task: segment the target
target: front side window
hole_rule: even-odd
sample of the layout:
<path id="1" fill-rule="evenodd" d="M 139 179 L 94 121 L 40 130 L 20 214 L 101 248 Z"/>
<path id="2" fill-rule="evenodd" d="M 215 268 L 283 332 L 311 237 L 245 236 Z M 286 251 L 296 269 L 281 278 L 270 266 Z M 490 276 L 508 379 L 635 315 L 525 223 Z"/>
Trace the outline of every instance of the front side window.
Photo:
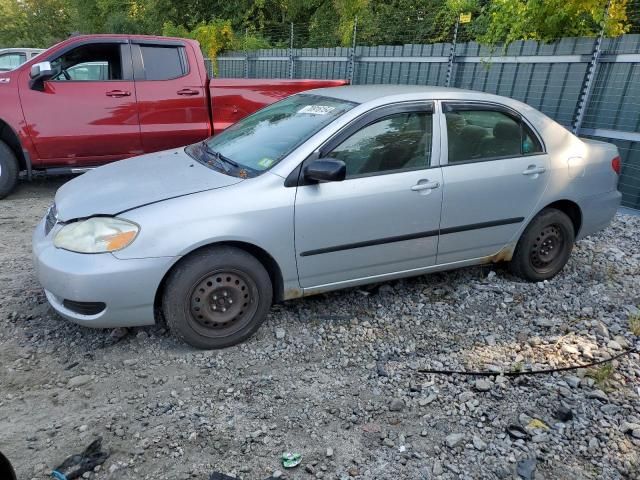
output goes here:
<path id="1" fill-rule="evenodd" d="M 109 80 L 109 66 L 107 62 L 85 62 L 66 69 L 70 80 L 79 81 L 102 81 Z M 62 80 L 67 79 L 63 77 Z"/>
<path id="2" fill-rule="evenodd" d="M 313 135 L 342 115 L 353 108 L 356 104 L 349 101 L 315 95 L 299 94 L 290 97 L 268 106 L 241 120 L 221 133 L 201 143 L 187 148 L 187 153 L 200 162 L 212 166 L 222 163 L 233 166 L 239 171 L 246 171 L 250 174 L 256 175 L 273 167 Z"/>
<path id="3" fill-rule="evenodd" d="M 525 123 L 520 119 L 498 110 L 482 109 L 474 110 L 470 108 L 465 107 L 461 108 L 448 108 L 446 115 L 448 142 L 448 164 L 511 157 L 519 157 L 542 152 L 542 148 L 537 138 Z"/>
<path id="4" fill-rule="evenodd" d="M 26 61 L 26 55 L 21 53 L 8 53 L 0 56 L 0 71 L 7 71 L 12 70 L 16 68 Z"/>
<path id="5" fill-rule="evenodd" d="M 181 77 L 187 73 L 187 67 L 184 53 L 184 47 L 168 46 L 156 46 L 140 45 L 144 70 L 145 80 L 168 80 Z"/>
<path id="6" fill-rule="evenodd" d="M 80 46 L 64 54 L 51 62 L 53 68 L 56 73 L 52 79 L 58 81 L 102 81 L 123 80 L 121 53 L 120 44 L 112 43 L 106 44 L 93 44 Z"/>
<path id="7" fill-rule="evenodd" d="M 332 158 L 344 161 L 347 169 L 347 178 L 368 175 L 405 171 L 428 168 L 430 164 L 430 158 L 432 138 L 432 114 L 424 112 L 410 112 L 391 115 L 366 126 L 349 137 L 326 156 Z"/>

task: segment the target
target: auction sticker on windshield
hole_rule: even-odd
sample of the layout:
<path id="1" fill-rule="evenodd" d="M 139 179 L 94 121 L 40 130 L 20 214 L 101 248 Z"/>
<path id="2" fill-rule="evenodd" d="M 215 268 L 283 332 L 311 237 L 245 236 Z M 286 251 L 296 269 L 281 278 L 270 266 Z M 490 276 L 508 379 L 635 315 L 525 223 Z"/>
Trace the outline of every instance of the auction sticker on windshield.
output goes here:
<path id="1" fill-rule="evenodd" d="M 307 114 L 324 115 L 336 109 L 332 106 L 314 105 L 307 105 L 298 111 L 298 113 L 303 114 Z"/>

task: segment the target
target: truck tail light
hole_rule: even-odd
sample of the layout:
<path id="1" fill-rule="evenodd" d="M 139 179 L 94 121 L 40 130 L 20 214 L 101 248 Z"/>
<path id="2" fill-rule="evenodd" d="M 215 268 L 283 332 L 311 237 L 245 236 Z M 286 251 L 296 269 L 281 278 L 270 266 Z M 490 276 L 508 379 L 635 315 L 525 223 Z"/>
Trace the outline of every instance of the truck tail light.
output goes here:
<path id="1" fill-rule="evenodd" d="M 612 168 L 615 172 L 616 174 L 620 175 L 621 171 L 621 160 L 620 156 L 617 156 L 613 158 L 611 162 Z"/>

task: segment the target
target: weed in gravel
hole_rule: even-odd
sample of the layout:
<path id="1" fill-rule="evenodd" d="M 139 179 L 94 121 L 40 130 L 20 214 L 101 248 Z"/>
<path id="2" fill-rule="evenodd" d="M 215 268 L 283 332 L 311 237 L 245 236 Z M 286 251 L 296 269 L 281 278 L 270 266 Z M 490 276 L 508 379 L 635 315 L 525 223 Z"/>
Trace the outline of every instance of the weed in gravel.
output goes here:
<path id="1" fill-rule="evenodd" d="M 511 371 L 514 372 L 518 373 L 523 371 L 524 367 L 524 363 L 521 361 L 519 362 L 515 362 L 511 367 Z"/>
<path id="2" fill-rule="evenodd" d="M 636 313 L 638 314 L 633 314 L 629 316 L 628 322 L 629 324 L 629 328 L 632 333 L 637 336 L 640 336 L 640 313 Z"/>
<path id="3" fill-rule="evenodd" d="M 604 391 L 608 392 L 613 390 L 613 375 L 615 371 L 612 363 L 606 363 L 601 366 L 588 369 L 586 375 L 594 379 L 597 386 Z"/>

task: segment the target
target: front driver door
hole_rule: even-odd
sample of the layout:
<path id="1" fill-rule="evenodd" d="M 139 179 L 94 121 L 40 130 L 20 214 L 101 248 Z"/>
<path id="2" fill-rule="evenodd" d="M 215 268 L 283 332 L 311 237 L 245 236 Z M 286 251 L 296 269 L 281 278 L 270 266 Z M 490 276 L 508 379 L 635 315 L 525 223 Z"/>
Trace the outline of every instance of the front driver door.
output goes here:
<path id="1" fill-rule="evenodd" d="M 113 39 L 84 42 L 49 58 L 56 73 L 53 78 L 45 82 L 41 91 L 29 88 L 28 70 L 23 74 L 20 93 L 25 116 L 32 140 L 40 158 L 40 166 L 54 165 L 97 164 L 142 153 L 130 48 L 128 39 Z"/>
<path id="2" fill-rule="evenodd" d="M 433 107 L 430 103 L 411 105 L 404 104 L 379 109 L 358 120 L 319 151 L 320 156 L 343 160 L 347 166 L 347 178 L 341 182 L 300 185 L 297 191 L 295 210 L 295 242 L 300 284 L 304 288 L 317 287 L 398 272 L 419 269 L 433 265 L 436 259 L 440 218 L 442 183 L 440 168 L 431 164 L 431 158 L 439 158 L 432 151 L 438 132 L 433 123 Z"/>

